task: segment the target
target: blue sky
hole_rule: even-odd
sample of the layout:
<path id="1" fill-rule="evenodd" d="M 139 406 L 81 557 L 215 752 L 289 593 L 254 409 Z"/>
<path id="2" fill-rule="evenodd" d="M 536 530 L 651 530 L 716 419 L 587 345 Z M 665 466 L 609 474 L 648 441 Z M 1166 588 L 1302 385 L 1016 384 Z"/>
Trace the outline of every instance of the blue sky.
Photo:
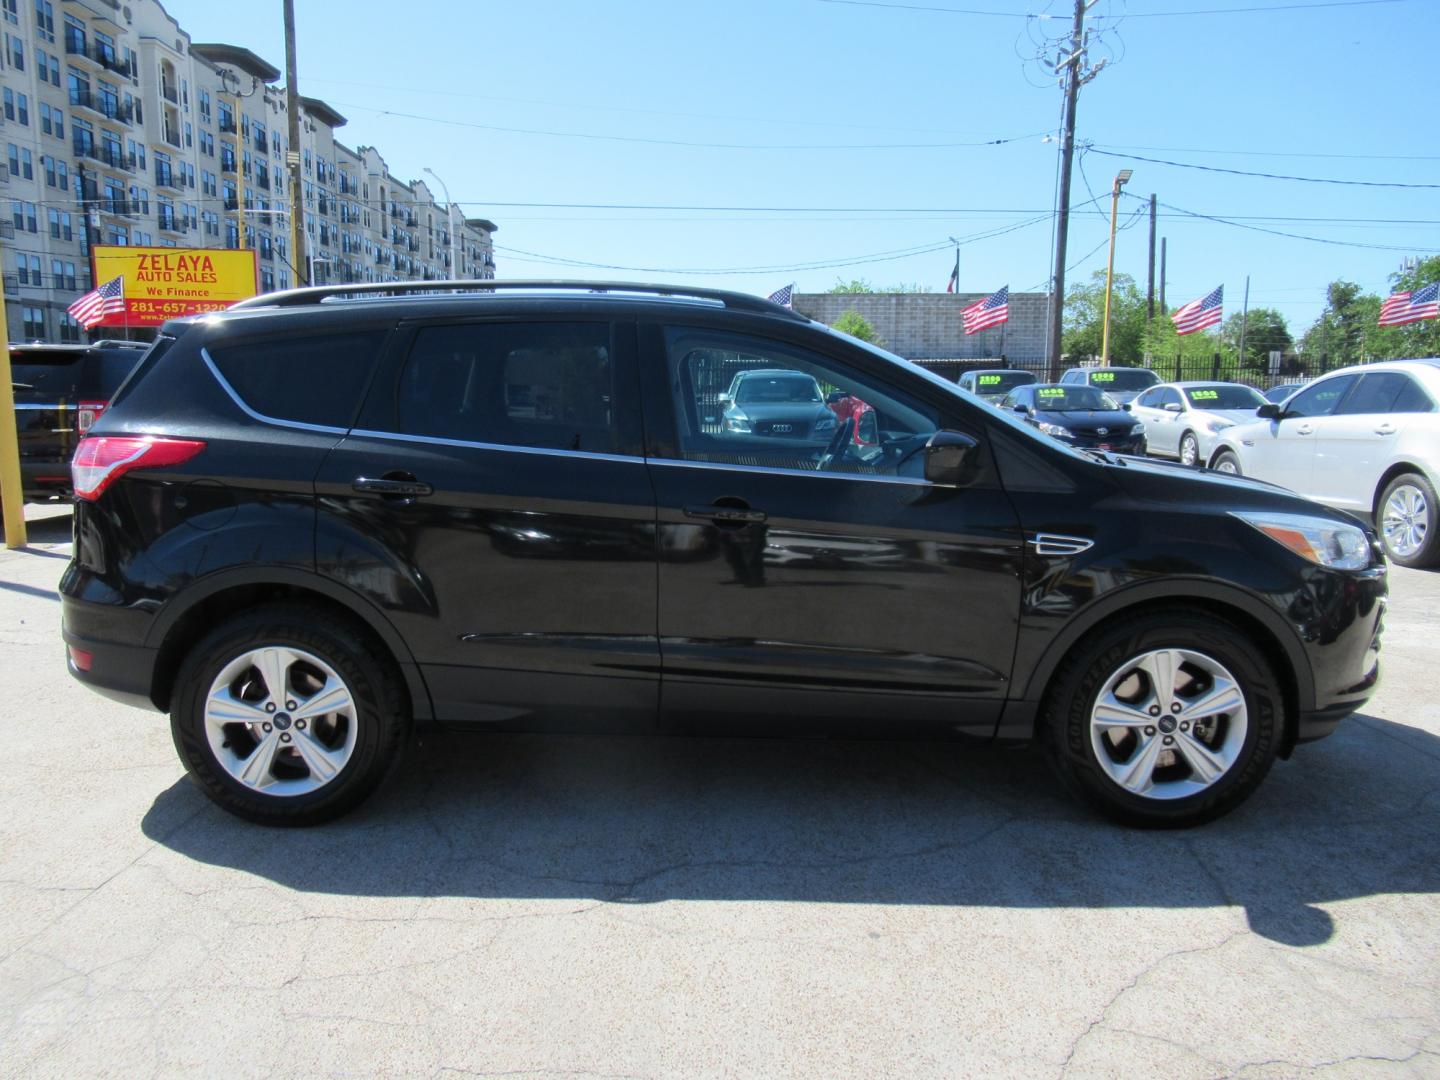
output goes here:
<path id="1" fill-rule="evenodd" d="M 793 281 L 804 291 L 823 291 L 840 278 L 944 287 L 954 258 L 947 238 L 963 238 L 961 291 L 1042 288 L 1049 275 L 1057 147 L 1043 138 L 1059 128 L 1060 92 L 1033 62 L 1032 35 L 1063 33 L 1073 9 L 1068 0 L 621 0 L 605 5 L 575 0 L 298 1 L 299 87 L 348 115 L 345 142 L 378 146 L 394 172 L 408 180 L 434 168 L 467 213 L 495 220 L 499 276 L 678 281 L 765 293 Z M 1440 189 L 1350 186 L 1237 176 L 1103 156 L 1101 150 L 1246 171 L 1397 184 L 1440 185 L 1430 82 L 1440 0 L 1349 0 L 1190 0 L 1098 0 L 1093 15 L 1125 16 L 1093 49 L 1115 57 L 1080 94 L 1078 139 L 1095 147 L 1079 156 L 1071 205 L 1103 199 L 1072 216 L 1070 252 L 1071 282 L 1104 267 L 1110 180 L 1122 166 L 1135 170 L 1127 192 L 1191 211 L 1360 247 L 1291 239 L 1178 215 L 1160 217 L 1159 234 L 1169 238 L 1168 299 L 1173 307 L 1224 283 L 1227 312 L 1238 311 L 1247 273 L 1253 305 L 1280 309 L 1297 335 L 1320 313 L 1325 285 L 1340 276 L 1381 294 L 1404 256 L 1440 252 Z M 283 68 L 281 5 L 167 0 L 167 9 L 197 40 L 242 44 Z M 1122 199 L 1116 269 L 1145 280 L 1148 222 Z M 515 205 L 525 203 L 700 207 L 674 210 Z M 625 269 L 557 265 L 552 258 Z M 891 257 L 938 244 L 946 250 Z M 1023 226 L 985 240 L 977 234 Z"/>

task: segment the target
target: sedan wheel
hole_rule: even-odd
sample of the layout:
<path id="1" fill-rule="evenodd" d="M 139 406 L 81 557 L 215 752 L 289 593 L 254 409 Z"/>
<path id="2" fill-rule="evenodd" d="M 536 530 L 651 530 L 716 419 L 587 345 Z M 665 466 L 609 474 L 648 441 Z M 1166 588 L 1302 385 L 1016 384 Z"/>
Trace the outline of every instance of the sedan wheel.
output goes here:
<path id="1" fill-rule="evenodd" d="M 1187 432 L 1182 436 L 1179 446 L 1179 455 L 1181 463 L 1188 466 L 1193 466 L 1197 464 L 1199 456 L 1198 441 L 1193 433 Z"/>
<path id="2" fill-rule="evenodd" d="M 1377 516 L 1380 535 L 1387 554 L 1397 564 L 1409 567 L 1426 567 L 1440 560 L 1440 511 L 1433 488 L 1425 478 L 1418 474 L 1405 474 L 1394 479 L 1386 488 L 1381 497 Z"/>
<path id="3" fill-rule="evenodd" d="M 1211 467 L 1217 472 L 1229 475 L 1242 475 L 1242 471 L 1238 457 L 1231 451 L 1227 450 L 1221 452 L 1214 460 Z"/>

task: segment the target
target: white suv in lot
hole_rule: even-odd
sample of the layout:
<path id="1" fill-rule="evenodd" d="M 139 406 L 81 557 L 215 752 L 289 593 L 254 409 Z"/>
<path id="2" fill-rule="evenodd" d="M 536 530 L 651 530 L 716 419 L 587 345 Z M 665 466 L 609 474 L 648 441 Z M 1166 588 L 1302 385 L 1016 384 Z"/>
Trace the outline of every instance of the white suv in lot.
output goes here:
<path id="1" fill-rule="evenodd" d="M 1226 429 L 1207 462 L 1216 471 L 1245 475 L 1285 486 L 1308 498 L 1355 514 L 1372 516 L 1390 558 L 1401 566 L 1420 567 L 1440 563 L 1440 507 L 1435 492 L 1440 483 L 1440 358 L 1379 363 L 1343 369 L 1321 377 L 1282 404 L 1261 406 L 1257 422 Z"/>

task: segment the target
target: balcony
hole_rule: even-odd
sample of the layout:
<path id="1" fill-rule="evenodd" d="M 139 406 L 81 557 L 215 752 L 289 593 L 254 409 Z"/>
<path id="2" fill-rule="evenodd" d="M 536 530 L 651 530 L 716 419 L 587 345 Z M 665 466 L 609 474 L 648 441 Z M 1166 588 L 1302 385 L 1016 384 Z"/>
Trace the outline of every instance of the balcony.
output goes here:
<path id="1" fill-rule="evenodd" d="M 177 149 L 183 148 L 178 127 L 172 127 L 167 123 L 162 126 L 162 138 L 163 142 Z"/>
<path id="2" fill-rule="evenodd" d="M 171 209 L 163 208 L 157 212 L 157 221 L 159 229 L 164 232 L 181 233 L 185 232 L 185 224 L 182 218 Z"/>
<path id="3" fill-rule="evenodd" d="M 123 104 L 115 97 L 96 94 L 90 90 L 70 89 L 69 94 L 69 101 L 72 108 L 85 110 L 103 117 L 107 120 L 127 124 L 133 124 L 137 122 L 133 105 Z"/>
<path id="4" fill-rule="evenodd" d="M 374 256 L 375 265 L 385 265 L 389 260 L 387 254 L 382 250 L 376 249 Z"/>
<path id="5" fill-rule="evenodd" d="M 272 184 L 269 175 L 268 170 L 262 168 L 257 171 L 255 182 L 256 186 L 264 190 L 271 190 Z"/>
<path id="6" fill-rule="evenodd" d="M 176 87 L 162 81 L 160 85 L 160 92 L 163 99 L 173 105 L 179 105 L 179 94 Z"/>
<path id="7" fill-rule="evenodd" d="M 229 212 L 236 212 L 239 208 L 238 196 L 230 195 L 224 198 L 223 205 L 225 210 Z"/>
<path id="8" fill-rule="evenodd" d="M 98 208 L 102 214 L 113 216 L 132 218 L 138 217 L 145 211 L 145 206 L 138 201 L 121 198 L 104 198 L 98 201 Z"/>
<path id="9" fill-rule="evenodd" d="M 155 186 L 177 190 L 184 190 L 183 177 L 172 168 L 156 164 L 154 176 Z"/>
<path id="10" fill-rule="evenodd" d="M 237 172 L 238 167 L 236 158 L 227 158 L 222 156 L 220 164 L 221 173 L 229 173 L 233 174 Z"/>
<path id="11" fill-rule="evenodd" d="M 233 116 L 227 116 L 222 114 L 218 125 L 219 131 L 223 134 L 237 134 L 237 128 Z"/>
<path id="12" fill-rule="evenodd" d="M 262 154 L 269 154 L 269 147 L 265 134 L 257 132 L 254 137 L 253 142 L 255 150 Z"/>

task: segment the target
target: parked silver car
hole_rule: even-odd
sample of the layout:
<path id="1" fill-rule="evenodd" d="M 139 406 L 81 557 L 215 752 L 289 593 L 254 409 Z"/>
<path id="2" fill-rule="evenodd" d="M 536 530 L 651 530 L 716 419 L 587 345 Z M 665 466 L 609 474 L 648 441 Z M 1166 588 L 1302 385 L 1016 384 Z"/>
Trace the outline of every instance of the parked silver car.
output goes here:
<path id="1" fill-rule="evenodd" d="M 1131 415 L 1145 425 L 1149 454 L 1178 458 L 1185 465 L 1202 464 L 1208 460 L 1220 432 L 1237 424 L 1254 423 L 1257 410 L 1265 401 L 1258 391 L 1244 385 L 1225 382 L 1182 382 L 1157 385 L 1140 394 L 1131 404 Z"/>

